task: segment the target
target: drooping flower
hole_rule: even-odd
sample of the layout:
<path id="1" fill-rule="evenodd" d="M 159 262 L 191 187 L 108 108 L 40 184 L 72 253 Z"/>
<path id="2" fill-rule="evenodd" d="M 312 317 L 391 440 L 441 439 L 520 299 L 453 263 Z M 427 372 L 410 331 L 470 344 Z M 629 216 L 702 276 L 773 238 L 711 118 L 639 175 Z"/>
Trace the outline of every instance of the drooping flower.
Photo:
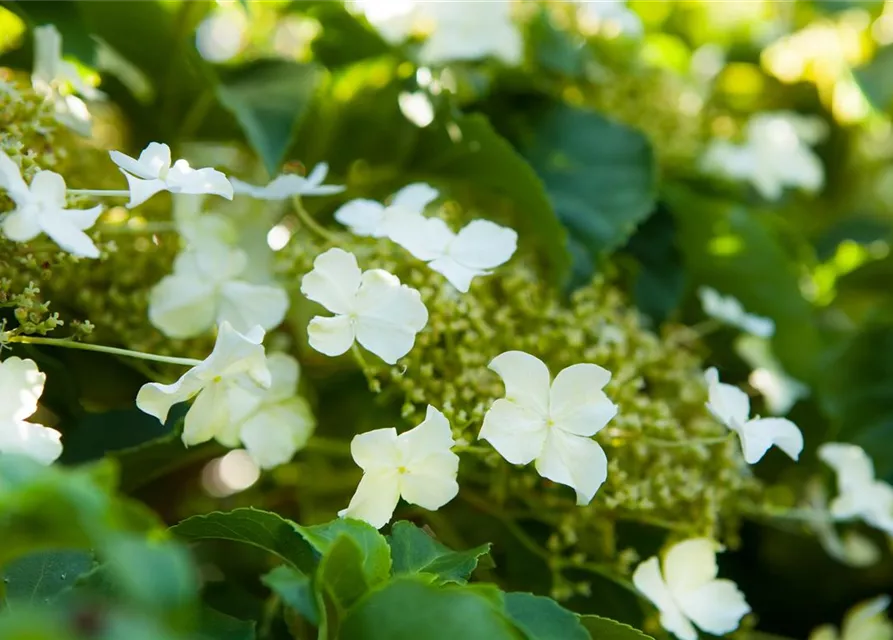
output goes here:
<path id="1" fill-rule="evenodd" d="M 702 160 L 702 166 L 710 173 L 724 174 L 731 178 L 750 182 L 763 197 L 770 200 L 776 200 L 782 196 L 785 187 L 800 188 L 809 192 L 819 191 L 824 182 L 824 170 L 820 160 L 809 146 L 818 142 L 825 136 L 827 129 L 823 122 L 788 112 L 773 112 L 754 115 L 747 124 L 744 143 L 739 145 L 723 140 L 715 140 L 708 147 Z"/>
<path id="2" fill-rule="evenodd" d="M 818 450 L 818 457 L 831 467 L 837 475 L 838 495 L 831 501 L 830 510 L 833 516 L 840 520 L 862 519 L 866 523 L 883 531 L 889 535 L 893 535 L 893 486 L 876 478 L 872 460 L 860 446 L 850 444 L 833 442 L 822 444 Z"/>
<path id="3" fill-rule="evenodd" d="M 748 396 L 738 387 L 720 382 L 716 368 L 709 368 L 705 374 L 708 387 L 708 397 L 707 408 L 713 416 L 727 427 L 738 434 L 745 460 L 749 464 L 754 464 L 762 458 L 771 446 L 775 445 L 791 458 L 797 461 L 804 445 L 802 431 L 792 422 L 784 418 L 750 418 L 750 404 Z"/>
<path id="4" fill-rule="evenodd" d="M 149 317 L 151 323 L 166 335 L 173 338 L 188 338 L 201 334 L 217 324 L 228 322 L 236 331 L 245 332 L 258 324 L 265 331 L 280 325 L 290 304 L 286 290 L 277 285 L 252 283 L 244 279 L 248 258 L 244 251 L 229 244 L 228 239 L 237 233 L 229 221 L 219 216 L 207 215 L 182 225 L 183 233 L 189 246 L 176 257 L 173 273 L 160 280 L 150 292 Z"/>
<path id="5" fill-rule="evenodd" d="M 46 376 L 38 368 L 34 361 L 13 356 L 0 362 L 0 452 L 10 454 L 24 455 L 44 464 L 50 464 L 62 454 L 61 433 L 54 429 L 27 421 L 37 410 L 39 398 L 43 392 Z"/>
<path id="6" fill-rule="evenodd" d="M 437 190 L 424 183 L 414 183 L 403 188 L 392 196 L 390 203 L 386 206 L 376 201 L 367 199 L 355 199 L 344 204 L 334 214 L 335 219 L 340 223 L 348 227 L 352 233 L 358 236 L 379 237 L 384 237 L 388 235 L 386 221 L 396 212 L 402 211 L 414 214 L 421 214 L 427 206 L 437 198 L 439 194 Z"/>
<path id="7" fill-rule="evenodd" d="M 507 262 L 517 249 L 517 234 L 514 230 L 500 226 L 488 220 L 473 220 L 455 234 L 440 218 L 426 218 L 419 214 L 401 210 L 397 210 L 385 218 L 385 230 L 388 237 L 408 251 L 416 258 L 428 263 L 429 267 L 445 276 L 450 283 L 461 292 L 467 292 L 473 279 L 478 276 L 489 274 L 495 268 Z"/>
<path id="8" fill-rule="evenodd" d="M 222 434 L 225 439 L 235 426 L 241 424 L 258 409 L 263 399 L 263 390 L 271 387 L 271 374 L 268 368 L 262 342 L 265 332 L 258 326 L 244 335 L 236 331 L 226 322 L 220 326 L 214 349 L 206 359 L 192 368 L 173 384 L 146 383 L 139 391 L 136 400 L 137 407 L 165 423 L 172 405 L 196 398 L 186 414 L 182 440 L 187 446 L 207 441 Z"/>
<path id="9" fill-rule="evenodd" d="M 86 210 L 66 209 L 66 185 L 61 175 L 50 171 L 40 171 L 35 174 L 29 187 L 24 181 L 17 165 L 4 152 L 0 151 L 0 189 L 5 190 L 17 207 L 2 218 L 2 229 L 5 236 L 15 242 L 27 242 L 44 233 L 59 245 L 63 250 L 76 256 L 98 259 L 100 252 L 88 235 L 84 231 L 92 227 L 103 210 L 101 205 Z"/>
<path id="10" fill-rule="evenodd" d="M 712 288 L 702 287 L 697 291 L 705 314 L 710 317 L 732 326 L 739 328 L 752 335 L 764 338 L 772 337 L 775 331 L 775 325 L 773 319 L 747 313 L 739 301 L 731 296 L 724 296 Z"/>
<path id="11" fill-rule="evenodd" d="M 320 163 L 305 177 L 295 174 L 283 174 L 278 176 L 265 186 L 253 185 L 234 178 L 230 179 L 235 195 L 246 195 L 256 199 L 272 201 L 283 200 L 296 196 L 320 196 L 336 194 L 344 191 L 346 187 L 341 185 L 327 185 L 323 184 L 328 172 L 328 164 Z"/>
<path id="12" fill-rule="evenodd" d="M 383 527 L 391 518 L 400 498 L 429 510 L 437 510 L 455 497 L 459 488 L 456 480 L 460 458 L 450 450 L 454 444 L 449 422 L 441 412 L 429 405 L 425 421 L 399 436 L 394 428 L 378 429 L 355 436 L 351 443 L 351 453 L 354 460 L 363 470 L 363 476 L 347 508 L 339 512 L 339 516 L 362 520 L 377 528 Z"/>
<path id="13" fill-rule="evenodd" d="M 748 379 L 749 383 L 763 395 L 767 408 L 772 415 L 783 416 L 801 399 L 809 395 L 810 391 L 808 386 L 788 375 L 773 353 L 769 340 L 750 335 L 741 335 L 735 342 L 734 349 L 753 369 Z"/>
<path id="14" fill-rule="evenodd" d="M 186 160 L 178 159 L 172 166 L 170 148 L 166 144 L 151 142 L 141 153 L 137 160 L 118 151 L 109 151 L 111 159 L 120 169 L 128 181 L 130 193 L 129 209 L 137 206 L 161 191 L 186 194 L 215 194 L 231 200 L 233 196 L 233 186 L 223 173 L 213 168 L 193 169 Z"/>
<path id="15" fill-rule="evenodd" d="M 842 626 L 840 630 L 829 624 L 817 628 L 809 635 L 809 640 L 893 640 L 893 622 L 887 617 L 886 612 L 890 605 L 891 600 L 889 596 L 883 595 L 861 603 L 851 608 L 844 617 Z"/>
<path id="16" fill-rule="evenodd" d="M 488 366 L 501 377 L 506 387 L 506 396 L 495 401 L 485 416 L 479 437 L 488 441 L 509 463 L 525 465 L 535 460 L 536 471 L 542 476 L 554 482 L 572 487 L 576 491 L 578 505 L 588 504 L 607 477 L 607 458 L 601 446 L 591 438 L 617 414 L 617 408 L 602 390 L 610 380 L 611 373 L 598 365 L 587 363 L 578 364 L 565 368 L 551 382 L 549 370 L 540 359 L 520 351 L 508 351 L 494 358 Z"/>
<path id="17" fill-rule="evenodd" d="M 704 538 L 694 538 L 675 544 L 664 556 L 662 567 L 658 557 L 652 557 L 639 564 L 633 575 L 633 582 L 636 588 L 656 606 L 660 613 L 660 622 L 663 627 L 681 640 L 698 640 L 698 633 L 695 627 L 714 635 L 723 635 L 734 631 L 739 625 L 741 618 L 751 610 L 735 583 L 726 579 L 717 579 L 718 571 L 715 553 L 722 548 L 714 541 Z"/>
<path id="18" fill-rule="evenodd" d="M 882 557 L 881 551 L 875 543 L 855 529 L 849 529 L 840 534 L 834 516 L 829 510 L 827 493 L 823 484 L 816 478 L 807 484 L 806 491 L 809 508 L 814 515 L 808 522 L 808 526 L 814 531 L 820 544 L 830 557 L 848 566 L 859 568 L 871 566 L 877 563 Z"/>
<path id="19" fill-rule="evenodd" d="M 301 292 L 311 300 L 319 303 L 335 315 L 331 317 L 314 316 L 308 327 L 309 344 L 324 355 L 335 356 L 345 353 L 355 341 L 389 364 L 393 364 L 411 350 L 417 333 L 427 325 L 428 313 L 418 291 L 400 283 L 398 277 L 379 269 L 361 271 L 353 254 L 337 248 L 333 248 L 318 256 L 314 262 L 314 269 L 303 277 Z"/>

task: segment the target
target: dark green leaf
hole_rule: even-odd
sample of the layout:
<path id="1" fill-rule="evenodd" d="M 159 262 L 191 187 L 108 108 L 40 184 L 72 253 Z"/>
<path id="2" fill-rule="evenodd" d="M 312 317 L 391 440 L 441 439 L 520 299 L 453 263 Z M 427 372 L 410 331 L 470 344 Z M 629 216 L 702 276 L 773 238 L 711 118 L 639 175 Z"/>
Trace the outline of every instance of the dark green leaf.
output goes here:
<path id="1" fill-rule="evenodd" d="M 570 77 L 579 77 L 582 73 L 588 51 L 582 38 L 569 30 L 560 30 L 554 24 L 547 7 L 542 7 L 530 26 L 530 35 L 531 43 L 537 62 L 546 70 Z"/>
<path id="2" fill-rule="evenodd" d="M 518 640 L 523 637 L 514 628 L 499 606 L 499 594 L 492 587 L 447 585 L 437 586 L 416 578 L 399 577 L 372 592 L 357 603 L 348 614 L 341 629 L 341 637 L 357 640 L 453 640 Z"/>
<path id="3" fill-rule="evenodd" d="M 246 621 L 224 614 L 209 607 L 204 607 L 201 612 L 199 636 L 204 640 L 256 640 L 256 623 L 252 621 Z"/>
<path id="4" fill-rule="evenodd" d="M 295 10 L 304 11 L 323 25 L 322 31 L 311 43 L 314 59 L 329 68 L 350 64 L 364 59 L 385 55 L 390 52 L 390 47 L 373 28 L 346 10 L 342 4 L 328 1 L 309 2 L 302 0 L 291 4 Z"/>
<path id="5" fill-rule="evenodd" d="M 316 575 L 316 586 L 327 595 L 329 600 L 335 604 L 340 618 L 346 610 L 370 589 L 371 585 L 364 571 L 363 564 L 364 560 L 363 553 L 356 541 L 347 534 L 340 534 L 327 549 L 320 562 Z"/>
<path id="6" fill-rule="evenodd" d="M 410 522 L 401 521 L 392 525 L 389 541 L 393 563 L 393 571 L 394 575 L 418 573 L 427 573 L 435 575 L 442 580 L 464 584 L 477 566 L 479 558 L 489 553 L 490 545 L 486 544 L 464 551 L 452 551 L 437 541 L 430 535 Z"/>
<path id="7" fill-rule="evenodd" d="M 260 158 L 271 177 L 277 175 L 291 145 L 297 125 L 312 100 L 321 73 L 316 66 L 286 61 L 260 61 L 224 75 L 217 87 L 217 94 L 220 101 L 236 118 L 242 127 L 248 141 Z"/>
<path id="8" fill-rule="evenodd" d="M 28 554 L 8 564 L 3 571 L 7 607 L 15 607 L 25 603 L 37 605 L 49 603 L 61 591 L 74 584 L 81 575 L 90 570 L 94 563 L 93 554 L 87 551 L 45 551 Z"/>
<path id="9" fill-rule="evenodd" d="M 261 581 L 280 597 L 285 604 L 295 610 L 312 625 L 319 626 L 319 613 L 316 599 L 310 578 L 305 574 L 287 565 L 280 565 L 262 577 Z"/>
<path id="10" fill-rule="evenodd" d="M 95 64 L 96 43 L 90 36 L 90 31 L 86 24 L 80 11 L 80 3 L 69 0 L 50 0 L 41 2 L 21 1 L 8 3 L 9 7 L 22 18 L 29 27 L 33 28 L 52 23 L 58 30 L 62 38 L 63 55 L 74 57 L 89 68 Z M 33 41 L 28 41 L 25 48 L 33 51 Z"/>
<path id="11" fill-rule="evenodd" d="M 889 82 L 893 74 L 893 46 L 888 45 L 879 49 L 871 61 L 853 71 L 854 76 L 863 92 L 875 108 L 885 112 L 893 107 L 893 83 Z"/>
<path id="12" fill-rule="evenodd" d="M 364 522 L 356 520 L 339 518 L 328 523 L 306 527 L 299 527 L 300 531 L 308 542 L 321 554 L 325 555 L 340 536 L 346 536 L 355 542 L 361 553 L 363 573 L 371 586 L 387 579 L 391 569 L 391 560 L 390 549 L 385 538 L 373 527 Z"/>
<path id="13" fill-rule="evenodd" d="M 590 636 L 580 622 L 578 616 L 560 606 L 552 599 L 527 593 L 506 593 L 505 598 L 505 604 L 506 612 L 518 628 L 523 631 L 528 640 L 589 640 Z"/>
<path id="14" fill-rule="evenodd" d="M 654 639 L 640 631 L 628 625 L 603 617 L 591 615 L 584 615 L 579 617 L 581 623 L 589 633 L 593 640 L 654 640 Z"/>
<path id="15" fill-rule="evenodd" d="M 316 564 L 316 556 L 313 549 L 304 538 L 299 527 L 294 523 L 274 513 L 251 508 L 242 508 L 227 512 L 214 512 L 209 514 L 193 516 L 182 521 L 170 529 L 173 533 L 183 539 L 191 541 L 212 540 L 225 540 L 252 545 L 275 555 L 296 568 L 308 573 L 312 572 Z"/>

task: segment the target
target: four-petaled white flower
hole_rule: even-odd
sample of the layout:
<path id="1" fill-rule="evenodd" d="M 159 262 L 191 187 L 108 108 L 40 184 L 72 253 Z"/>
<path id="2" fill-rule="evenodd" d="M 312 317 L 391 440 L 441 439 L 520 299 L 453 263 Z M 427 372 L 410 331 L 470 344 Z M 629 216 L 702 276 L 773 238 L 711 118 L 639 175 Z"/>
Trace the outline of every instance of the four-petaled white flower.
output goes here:
<path id="1" fill-rule="evenodd" d="M 265 331 L 281 324 L 289 305 L 288 295 L 282 287 L 270 284 L 256 284 L 243 279 L 249 259 L 244 251 L 227 243 L 229 237 L 235 235 L 236 231 L 228 220 L 215 215 L 207 215 L 183 225 L 184 236 L 190 245 L 176 257 L 172 274 L 165 277 L 151 289 L 149 304 L 149 318 L 151 323 L 166 335 L 173 338 L 188 338 L 201 334 L 217 324 L 228 322 L 236 331 L 245 332 L 258 324 Z"/>
<path id="2" fill-rule="evenodd" d="M 230 178 L 234 193 L 238 195 L 246 195 L 256 199 L 272 201 L 283 200 L 296 196 L 319 196 L 330 195 L 342 192 L 346 187 L 339 185 L 323 185 L 324 181 L 328 172 L 328 164 L 320 163 L 305 177 L 295 174 L 283 174 L 278 176 L 265 186 L 252 185 L 235 178 Z"/>
<path id="3" fill-rule="evenodd" d="M 100 252 L 88 235 L 83 231 L 92 227 L 103 210 L 101 205 L 86 210 L 66 209 L 66 186 L 64 180 L 59 174 L 49 171 L 40 171 L 35 174 L 29 187 L 24 181 L 17 165 L 4 152 L 0 151 L 0 190 L 5 190 L 17 207 L 2 218 L 2 231 L 7 238 L 15 242 L 28 242 L 44 232 L 64 250 L 76 256 L 98 259 Z"/>
<path id="4" fill-rule="evenodd" d="M 889 535 L 893 535 L 893 486 L 885 482 L 876 479 L 872 460 L 861 447 L 849 443 L 823 443 L 818 450 L 818 456 L 835 471 L 837 476 L 838 494 L 831 502 L 830 507 L 831 514 L 838 520 L 848 520 L 860 518 L 870 525 L 883 531 Z"/>
<path id="5" fill-rule="evenodd" d="M 723 549 L 714 541 L 703 537 L 676 543 L 664 556 L 662 568 L 658 557 L 652 557 L 639 564 L 633 575 L 633 582 L 636 588 L 656 606 L 660 613 L 660 622 L 663 627 L 681 640 L 697 640 L 698 636 L 695 626 L 710 634 L 721 635 L 734 631 L 739 625 L 741 618 L 752 610 L 733 581 L 717 578 L 716 552 Z"/>
<path id="6" fill-rule="evenodd" d="M 428 263 L 429 267 L 445 276 L 458 291 L 467 292 L 474 277 L 489 274 L 495 268 L 507 262 L 517 249 L 517 234 L 514 230 L 500 226 L 488 220 L 473 220 L 457 233 L 453 232 L 444 221 L 438 218 L 426 218 L 419 214 L 401 210 L 397 210 L 385 218 L 385 231 L 387 236 L 419 259 Z"/>
<path id="7" fill-rule="evenodd" d="M 425 421 L 399 436 L 394 428 L 377 429 L 355 436 L 351 443 L 351 454 L 357 465 L 363 469 L 363 476 L 347 508 L 339 512 L 339 516 L 362 520 L 377 528 L 383 527 L 391 518 L 400 498 L 429 510 L 437 510 L 455 497 L 459 488 L 456 480 L 460 458 L 450 450 L 454 444 L 449 422 L 441 412 L 429 405 Z"/>
<path id="8" fill-rule="evenodd" d="M 714 140 L 708 147 L 702 160 L 702 165 L 706 171 L 726 175 L 735 179 L 749 181 L 764 198 L 775 201 L 782 196 L 785 187 L 796 187 L 811 192 L 818 191 L 824 183 L 824 166 L 809 145 L 819 142 L 826 135 L 827 129 L 823 122 L 788 112 L 773 112 L 754 115 L 747 124 L 744 143 L 739 145 L 723 140 Z"/>
<path id="9" fill-rule="evenodd" d="M 768 338 L 775 333 L 775 325 L 773 319 L 747 313 L 739 301 L 731 296 L 724 296 L 712 288 L 706 287 L 700 287 L 698 293 L 704 312 L 710 317 L 732 326 L 739 328 L 748 333 L 757 337 Z"/>
<path id="10" fill-rule="evenodd" d="M 141 153 L 138 160 L 117 151 L 109 151 L 111 159 L 120 169 L 128 181 L 130 192 L 130 200 L 127 205 L 130 208 L 140 205 L 154 195 L 165 190 L 172 193 L 193 194 L 215 194 L 231 200 L 233 196 L 233 186 L 223 173 L 213 168 L 193 169 L 186 160 L 181 159 L 172 164 L 170 148 L 166 144 L 151 142 Z"/>
<path id="11" fill-rule="evenodd" d="M 234 330 L 227 322 L 220 326 L 216 342 L 211 354 L 172 384 L 147 383 L 137 393 L 136 404 L 141 410 L 165 422 L 172 406 L 196 397 L 186 414 L 182 440 L 186 446 L 203 442 L 222 434 L 225 439 L 235 426 L 241 424 L 254 413 L 261 403 L 264 389 L 271 387 L 271 375 L 262 343 L 265 332 L 258 326 L 244 335 Z"/>
<path id="12" fill-rule="evenodd" d="M 0 362 L 0 452 L 26 456 L 44 464 L 50 464 L 62 454 L 61 434 L 55 430 L 26 420 L 37 411 L 39 398 L 42 394 L 46 377 L 38 368 L 34 361 L 13 356 Z"/>
<path id="13" fill-rule="evenodd" d="M 588 504 L 607 477 L 607 458 L 601 446 L 591 438 L 617 414 L 617 408 L 601 389 L 610 381 L 611 373 L 598 365 L 587 363 L 578 364 L 564 368 L 551 383 L 549 370 L 541 360 L 522 351 L 508 351 L 494 358 L 488 366 L 503 379 L 506 390 L 505 398 L 497 399 L 485 416 L 479 437 L 488 441 L 505 459 L 514 464 L 527 464 L 535 460 L 537 473 L 549 480 L 572 487 L 576 493 L 578 506 Z"/>
<path id="14" fill-rule="evenodd" d="M 839 632 L 833 625 L 827 624 L 814 629 L 810 635 L 808 640 L 893 640 L 893 624 L 886 614 L 891 602 L 890 597 L 883 595 L 858 604 L 851 608 L 845 615 L 842 626 Z"/>
<path id="15" fill-rule="evenodd" d="M 394 213 L 400 211 L 416 214 L 421 214 L 427 206 L 437 198 L 439 194 L 437 190 L 424 183 L 414 183 L 403 188 L 392 196 L 390 203 L 386 206 L 376 201 L 367 199 L 355 199 L 344 204 L 334 214 L 335 219 L 340 223 L 348 227 L 352 233 L 358 236 L 377 237 L 386 237 L 388 233 L 386 222 Z"/>
<path id="16" fill-rule="evenodd" d="M 749 464 L 754 464 L 762 458 L 771 446 L 775 445 L 794 460 L 798 459 L 804 445 L 802 431 L 792 422 L 784 418 L 750 418 L 750 403 L 747 394 L 737 387 L 720 382 L 716 368 L 709 368 L 705 374 L 708 387 L 708 400 L 706 406 L 712 415 L 739 436 L 745 461 Z"/>
<path id="17" fill-rule="evenodd" d="M 418 291 L 400 283 L 398 277 L 379 269 L 361 271 L 353 254 L 337 248 L 333 248 L 318 256 L 314 262 L 314 269 L 303 277 L 301 292 L 311 300 L 317 302 L 336 315 L 332 317 L 315 316 L 308 325 L 309 344 L 324 355 L 337 356 L 349 350 L 355 341 L 391 365 L 411 350 L 416 336 L 427 324 L 428 313 Z"/>

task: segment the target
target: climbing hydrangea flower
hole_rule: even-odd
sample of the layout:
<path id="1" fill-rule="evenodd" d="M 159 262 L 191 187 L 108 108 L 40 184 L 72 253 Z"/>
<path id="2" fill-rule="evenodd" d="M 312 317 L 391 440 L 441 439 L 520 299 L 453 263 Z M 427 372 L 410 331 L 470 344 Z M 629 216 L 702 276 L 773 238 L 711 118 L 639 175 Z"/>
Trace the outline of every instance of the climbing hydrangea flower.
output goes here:
<path id="1" fill-rule="evenodd" d="M 889 535 L 893 535 L 893 486 L 885 482 L 876 479 L 872 460 L 862 448 L 851 444 L 831 442 L 822 444 L 818 450 L 818 457 L 831 467 L 837 475 L 838 495 L 831 501 L 830 510 L 833 516 L 840 520 L 848 520 L 860 518 L 870 525 L 883 531 Z"/>
<path id="2" fill-rule="evenodd" d="M 540 359 L 520 351 L 508 351 L 494 358 L 488 366 L 501 377 L 506 387 L 506 397 L 495 401 L 485 416 L 479 437 L 490 442 L 499 453 L 512 464 L 527 464 L 535 460 L 537 472 L 549 480 L 572 487 L 576 492 L 578 505 L 588 504 L 607 477 L 607 459 L 602 447 L 591 438 L 617 414 L 617 408 L 601 389 L 610 381 L 611 373 L 598 365 L 586 363 L 571 366 L 561 371 L 551 383 L 548 368 Z"/>
<path id="3" fill-rule="evenodd" d="M 816 628 L 809 636 L 809 640 L 893 640 L 893 624 L 885 613 L 890 605 L 891 600 L 889 596 L 879 596 L 852 607 L 845 615 L 842 626 L 839 632 L 834 626 L 829 624 Z"/>
<path id="4" fill-rule="evenodd" d="M 515 231 L 486 220 L 474 220 L 455 234 L 440 218 L 427 218 L 417 213 L 399 210 L 388 216 L 385 222 L 385 229 L 388 237 L 411 253 L 415 257 L 428 263 L 429 267 L 445 276 L 450 283 L 461 292 L 467 292 L 473 279 L 477 276 L 490 274 L 491 270 L 507 262 L 516 251 L 518 235 Z"/>
<path id="5" fill-rule="evenodd" d="M 165 190 L 172 193 L 195 194 L 215 194 L 228 199 L 233 199 L 233 186 L 224 174 L 213 168 L 193 169 L 186 160 L 181 159 L 172 164 L 170 148 L 166 144 L 151 142 L 141 153 L 137 160 L 118 151 L 109 151 L 111 158 L 127 179 L 130 190 L 130 200 L 127 205 L 130 208 L 140 205 L 154 195 Z"/>
<path id="6" fill-rule="evenodd" d="M 62 454 L 61 434 L 55 430 L 26 420 L 37 411 L 38 400 L 43 391 L 46 377 L 38 368 L 34 361 L 13 356 L 0 362 L 0 452 L 27 456 L 44 464 L 50 464 Z"/>
<path id="7" fill-rule="evenodd" d="M 384 237 L 388 235 L 386 221 L 396 212 L 402 211 L 414 214 L 421 214 L 428 205 L 438 197 L 438 191 L 429 185 L 422 183 L 416 183 L 404 187 L 392 196 L 390 203 L 386 206 L 376 201 L 367 199 L 355 199 L 344 204 L 334 214 L 335 219 L 340 223 L 348 227 L 352 233 L 359 236 Z"/>
<path id="8" fill-rule="evenodd" d="M 429 405 L 425 421 L 399 436 L 394 428 L 378 429 L 355 436 L 351 443 L 351 453 L 354 460 L 363 470 L 363 476 L 347 508 L 339 512 L 339 516 L 363 520 L 377 528 L 383 527 L 391 518 L 400 498 L 429 510 L 437 510 L 455 497 L 459 488 L 456 480 L 460 458 L 450 450 L 454 444 L 449 422 L 441 412 Z"/>
<path id="9" fill-rule="evenodd" d="M 706 405 L 712 415 L 739 436 L 745 460 L 749 464 L 754 464 L 762 458 L 771 446 L 775 445 L 794 460 L 798 459 L 804 445 L 802 433 L 794 423 L 784 418 L 750 418 L 750 403 L 747 394 L 735 386 L 721 383 L 716 368 L 710 368 L 705 375 L 708 386 L 708 401 Z"/>
<path id="10" fill-rule="evenodd" d="M 739 328 L 748 333 L 757 337 L 768 338 L 775 333 L 775 325 L 773 319 L 747 313 L 739 301 L 731 296 L 723 296 L 714 289 L 707 287 L 702 287 L 697 291 L 705 314 L 726 324 Z"/>
<path id="11" fill-rule="evenodd" d="M 214 349 L 209 356 L 172 384 L 147 383 L 141 388 L 136 399 L 137 407 L 165 423 L 171 406 L 196 397 L 186 415 L 182 438 L 185 445 L 197 444 L 219 436 L 228 441 L 227 434 L 253 414 L 263 400 L 263 390 L 271 387 L 271 373 L 268 369 L 263 344 L 264 331 L 258 326 L 244 335 L 236 331 L 226 322 L 220 326 Z"/>
<path id="12" fill-rule="evenodd" d="M 335 356 L 345 353 L 355 341 L 389 364 L 393 364 L 411 350 L 417 333 L 424 328 L 428 320 L 428 313 L 418 291 L 400 283 L 398 277 L 379 269 L 361 271 L 353 254 L 337 248 L 333 248 L 318 256 L 314 262 L 314 269 L 304 276 L 300 290 L 311 300 L 317 302 L 336 315 L 332 317 L 314 316 L 308 327 L 310 346 L 326 355 Z"/>
<path id="13" fill-rule="evenodd" d="M 734 631 L 738 626 L 742 617 L 751 610 L 737 586 L 730 580 L 717 578 L 716 552 L 722 548 L 714 541 L 703 537 L 677 543 L 664 556 L 662 569 L 658 557 L 652 557 L 641 563 L 633 573 L 633 582 L 636 588 L 656 606 L 660 613 L 660 622 L 663 627 L 681 640 L 697 640 L 698 636 L 695 626 L 710 634 L 721 635 Z"/>
<path id="14" fill-rule="evenodd" d="M 253 185 L 234 178 L 230 178 L 234 193 L 238 195 L 246 195 L 256 199 L 272 201 L 283 200 L 296 196 L 319 196 L 336 194 L 346 190 L 343 185 L 327 185 L 323 184 L 328 172 L 328 164 L 320 163 L 305 177 L 295 174 L 283 174 L 278 176 L 265 186 Z"/>
<path id="15" fill-rule="evenodd" d="M 50 171 L 40 171 L 35 174 L 29 187 L 24 181 L 17 165 L 4 152 L 0 151 L 0 189 L 5 190 L 17 207 L 2 218 L 2 229 L 5 236 L 15 242 L 29 242 L 44 232 L 65 251 L 79 257 L 99 258 L 100 252 L 88 235 L 84 231 L 92 227 L 103 210 L 101 205 L 86 210 L 66 209 L 66 185 L 61 175 Z"/>

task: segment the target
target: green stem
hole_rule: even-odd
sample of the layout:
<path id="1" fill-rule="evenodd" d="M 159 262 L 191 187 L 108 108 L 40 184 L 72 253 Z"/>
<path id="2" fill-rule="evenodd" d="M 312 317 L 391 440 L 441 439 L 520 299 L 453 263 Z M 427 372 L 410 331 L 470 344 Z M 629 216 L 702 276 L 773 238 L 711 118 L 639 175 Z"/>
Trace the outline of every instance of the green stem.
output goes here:
<path id="1" fill-rule="evenodd" d="M 140 225 L 120 224 L 106 224 L 98 225 L 95 229 L 104 234 L 112 235 L 117 234 L 143 234 L 141 233 L 151 234 L 165 232 L 172 232 L 176 231 L 176 226 L 171 222 L 148 222 Z"/>
<path id="2" fill-rule="evenodd" d="M 116 197 L 129 198 L 130 194 L 129 190 L 112 190 L 90 189 L 68 189 L 67 192 L 72 195 L 77 195 L 101 197 Z"/>
<path id="3" fill-rule="evenodd" d="M 302 202 L 300 196 L 293 196 L 292 201 L 295 212 L 300 221 L 311 230 L 324 239 L 335 244 L 337 240 L 336 236 L 331 232 L 315 221 L 309 213 L 304 207 Z"/>
<path id="4" fill-rule="evenodd" d="M 707 445 L 723 444 L 733 440 L 736 434 L 734 431 L 730 431 L 722 436 L 707 438 L 697 438 L 686 440 L 667 440 L 643 436 L 633 433 L 611 433 L 606 435 L 610 438 L 637 440 L 643 443 L 660 447 L 689 447 Z"/>
<path id="5" fill-rule="evenodd" d="M 455 445 L 452 449 L 453 452 L 458 453 L 466 452 L 469 453 L 473 453 L 488 454 L 493 452 L 493 450 L 486 447 L 473 445 Z"/>
<path id="6" fill-rule="evenodd" d="M 198 366 L 203 361 L 190 358 L 179 358 L 146 353 L 130 350 L 78 342 L 68 339 L 59 339 L 28 336 L 12 336 L 7 339 L 8 342 L 53 346 L 89 351 L 101 352 L 121 356 L 185 366 Z"/>

